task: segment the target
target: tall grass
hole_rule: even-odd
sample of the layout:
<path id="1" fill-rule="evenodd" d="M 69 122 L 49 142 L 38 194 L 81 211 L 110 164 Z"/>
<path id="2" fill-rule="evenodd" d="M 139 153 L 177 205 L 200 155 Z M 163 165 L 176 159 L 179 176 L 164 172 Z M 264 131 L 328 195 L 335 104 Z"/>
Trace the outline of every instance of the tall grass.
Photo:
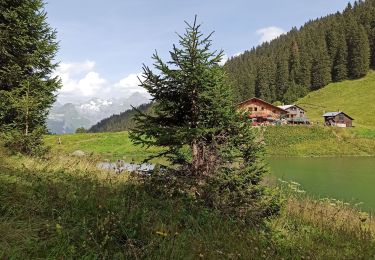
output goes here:
<path id="1" fill-rule="evenodd" d="M 280 187 L 285 195 L 285 206 L 280 216 L 268 221 L 265 226 L 251 227 L 239 222 L 204 208 L 192 198 L 182 196 L 174 197 L 158 197 L 137 179 L 129 178 L 127 174 L 121 175 L 96 170 L 94 159 L 80 159 L 61 156 L 42 161 L 23 157 L 10 157 L 3 155 L 0 159 L 0 258 L 45 258 L 156 259 L 341 259 L 368 259 L 375 256 L 374 221 L 372 217 L 359 212 L 352 207 L 336 201 L 328 200 L 316 201 L 306 196 L 298 189 L 284 186 Z"/>

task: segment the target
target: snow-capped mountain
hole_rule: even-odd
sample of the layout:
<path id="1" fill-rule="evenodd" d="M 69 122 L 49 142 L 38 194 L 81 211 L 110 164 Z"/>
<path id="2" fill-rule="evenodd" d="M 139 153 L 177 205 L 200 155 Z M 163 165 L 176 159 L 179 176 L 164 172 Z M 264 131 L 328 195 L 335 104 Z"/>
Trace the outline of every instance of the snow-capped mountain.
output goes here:
<path id="1" fill-rule="evenodd" d="M 140 93 L 135 93 L 127 98 L 109 100 L 98 98 L 93 98 L 87 101 L 78 103 L 68 103 L 63 105 L 56 102 L 51 109 L 47 122 L 48 129 L 53 133 L 59 134 L 64 133 L 73 133 L 77 128 L 82 127 L 88 128 L 101 120 L 114 114 L 118 114 L 134 106 L 138 106 L 149 102 L 149 99 L 144 95 Z"/>
<path id="2" fill-rule="evenodd" d="M 94 112 L 98 112 L 104 108 L 107 107 L 111 106 L 113 103 L 113 102 L 109 100 L 105 100 L 97 98 L 96 99 L 90 100 L 88 103 L 82 104 L 78 107 L 83 111 Z"/>

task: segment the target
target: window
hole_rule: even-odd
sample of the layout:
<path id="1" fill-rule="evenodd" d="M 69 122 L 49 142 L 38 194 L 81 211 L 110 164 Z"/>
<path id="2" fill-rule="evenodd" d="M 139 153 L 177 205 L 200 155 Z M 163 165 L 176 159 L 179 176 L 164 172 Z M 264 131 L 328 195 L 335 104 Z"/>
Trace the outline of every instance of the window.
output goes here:
<path id="1" fill-rule="evenodd" d="M 264 107 L 261 107 L 262 112 L 264 109 Z"/>
<path id="2" fill-rule="evenodd" d="M 344 121 L 344 117 L 345 118 L 343 114 L 340 114 L 339 117 L 339 121 Z"/>
<path id="3" fill-rule="evenodd" d="M 257 111 L 257 107 L 254 107 L 254 111 Z"/>

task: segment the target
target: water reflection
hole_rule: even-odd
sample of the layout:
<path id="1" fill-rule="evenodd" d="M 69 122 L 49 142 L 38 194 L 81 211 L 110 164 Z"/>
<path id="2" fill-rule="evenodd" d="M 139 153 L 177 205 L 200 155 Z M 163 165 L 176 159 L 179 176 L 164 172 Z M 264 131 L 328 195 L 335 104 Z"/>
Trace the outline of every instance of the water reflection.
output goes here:
<path id="1" fill-rule="evenodd" d="M 143 163 L 139 164 L 135 163 L 128 163 L 122 160 L 118 160 L 117 162 L 102 162 L 97 165 L 98 168 L 101 169 L 113 171 L 117 173 L 128 172 L 147 172 L 153 170 L 155 167 L 155 165 L 148 163 Z"/>

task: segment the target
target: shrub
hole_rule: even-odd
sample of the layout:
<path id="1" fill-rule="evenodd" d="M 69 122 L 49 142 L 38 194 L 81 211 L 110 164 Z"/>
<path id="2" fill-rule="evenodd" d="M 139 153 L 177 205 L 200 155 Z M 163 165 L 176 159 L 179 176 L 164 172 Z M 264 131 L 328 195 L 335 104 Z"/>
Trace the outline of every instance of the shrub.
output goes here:
<path id="1" fill-rule="evenodd" d="M 45 154 L 50 148 L 44 146 L 43 139 L 43 135 L 45 132 L 43 128 L 37 128 L 31 132 L 27 135 L 26 135 L 18 130 L 9 130 L 2 134 L 4 141 L 4 146 L 8 148 L 11 152 L 15 153 L 19 153 L 32 156 L 41 156 Z"/>

